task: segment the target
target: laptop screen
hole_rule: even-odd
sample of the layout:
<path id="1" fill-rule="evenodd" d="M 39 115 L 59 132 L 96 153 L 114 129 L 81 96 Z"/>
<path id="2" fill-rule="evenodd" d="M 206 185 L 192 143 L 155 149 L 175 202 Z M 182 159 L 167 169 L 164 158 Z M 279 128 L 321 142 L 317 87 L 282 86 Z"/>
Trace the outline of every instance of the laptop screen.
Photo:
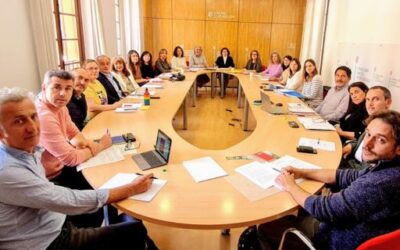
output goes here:
<path id="1" fill-rule="evenodd" d="M 158 132 L 155 149 L 164 159 L 165 160 L 168 162 L 171 148 L 172 141 L 165 133 L 160 130 L 158 130 Z"/>

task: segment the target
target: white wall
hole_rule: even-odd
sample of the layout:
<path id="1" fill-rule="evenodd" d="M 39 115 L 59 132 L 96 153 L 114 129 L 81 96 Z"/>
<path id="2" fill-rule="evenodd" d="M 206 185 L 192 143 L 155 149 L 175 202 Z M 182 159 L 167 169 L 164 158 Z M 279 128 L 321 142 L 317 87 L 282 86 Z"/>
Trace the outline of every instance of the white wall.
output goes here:
<path id="1" fill-rule="evenodd" d="M 0 66 L 1 70 L 0 81 L 0 87 L 9 87 L 18 86 L 37 92 L 40 88 L 40 78 L 36 64 L 36 59 L 28 9 L 28 1 L 24 0 L 15 0 L 11 1 L 5 0 L 0 0 L 0 29 L 1 38 L 0 41 Z"/>
<path id="2" fill-rule="evenodd" d="M 400 1 L 396 0 L 383 0 L 379 1 L 373 0 L 330 0 L 325 47 L 323 56 L 322 73 L 325 85 L 331 85 L 334 81 L 334 71 L 337 66 L 338 45 L 342 42 L 350 43 L 400 44 Z M 393 55 L 393 63 L 396 63 L 397 56 Z"/>

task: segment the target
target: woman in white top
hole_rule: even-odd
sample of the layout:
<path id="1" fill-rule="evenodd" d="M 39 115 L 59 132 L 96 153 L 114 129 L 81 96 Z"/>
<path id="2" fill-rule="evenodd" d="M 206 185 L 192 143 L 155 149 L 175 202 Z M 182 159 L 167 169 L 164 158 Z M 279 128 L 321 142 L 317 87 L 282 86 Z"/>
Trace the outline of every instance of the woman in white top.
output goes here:
<path id="1" fill-rule="evenodd" d="M 314 109 L 322 102 L 323 96 L 323 86 L 322 77 L 318 74 L 318 70 L 317 70 L 315 61 L 312 59 L 307 59 L 304 64 L 304 84 L 302 94 L 307 98 L 306 102 L 310 107 Z"/>
<path id="2" fill-rule="evenodd" d="M 303 76 L 301 70 L 301 65 L 298 59 L 294 57 L 290 63 L 289 68 L 284 71 L 287 71 L 288 77 L 285 82 L 281 82 L 282 85 L 285 85 L 285 88 L 288 89 L 294 90 L 298 92 L 302 92 L 303 84 L 304 81 Z"/>
<path id="3" fill-rule="evenodd" d="M 128 94 L 132 93 L 134 91 L 139 88 L 139 86 L 134 79 L 133 75 L 132 74 L 128 69 L 124 60 L 122 57 L 114 57 L 112 63 L 112 69 L 114 77 L 117 79 L 120 84 L 122 91 Z"/>
<path id="4" fill-rule="evenodd" d="M 178 46 L 176 46 L 173 52 L 173 56 L 171 60 L 171 65 L 173 69 L 179 70 L 183 70 L 187 68 L 186 61 L 182 47 Z"/>

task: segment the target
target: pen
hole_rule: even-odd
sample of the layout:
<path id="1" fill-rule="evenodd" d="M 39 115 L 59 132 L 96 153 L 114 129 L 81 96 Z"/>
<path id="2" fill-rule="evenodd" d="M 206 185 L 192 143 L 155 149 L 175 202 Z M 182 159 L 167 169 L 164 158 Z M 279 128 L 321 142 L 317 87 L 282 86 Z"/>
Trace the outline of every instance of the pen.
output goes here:
<path id="1" fill-rule="evenodd" d="M 272 167 L 272 169 L 280 173 L 281 173 L 281 170 L 278 169 L 274 167 Z"/>
<path id="2" fill-rule="evenodd" d="M 143 174 L 141 173 L 135 173 L 136 175 L 143 176 Z M 152 175 L 151 179 L 159 179 L 157 177 L 153 176 Z"/>

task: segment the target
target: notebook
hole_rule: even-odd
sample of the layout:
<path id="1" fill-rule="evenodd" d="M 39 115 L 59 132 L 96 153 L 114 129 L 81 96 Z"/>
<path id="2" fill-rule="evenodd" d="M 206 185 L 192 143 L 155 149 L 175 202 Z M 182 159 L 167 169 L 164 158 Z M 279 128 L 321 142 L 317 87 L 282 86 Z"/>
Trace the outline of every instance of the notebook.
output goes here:
<path id="1" fill-rule="evenodd" d="M 170 153 L 172 141 L 170 137 L 168 137 L 165 133 L 158 129 L 157 139 L 156 140 L 155 150 L 153 150 L 134 155 L 133 154 L 132 158 L 138 165 L 142 170 L 146 170 L 162 166 L 167 164 L 169 160 Z"/>

